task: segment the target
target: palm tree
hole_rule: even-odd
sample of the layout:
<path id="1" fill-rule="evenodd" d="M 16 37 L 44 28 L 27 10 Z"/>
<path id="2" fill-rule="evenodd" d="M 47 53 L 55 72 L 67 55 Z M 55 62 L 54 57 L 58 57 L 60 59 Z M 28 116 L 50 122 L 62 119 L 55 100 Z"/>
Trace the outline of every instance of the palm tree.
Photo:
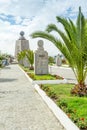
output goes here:
<path id="1" fill-rule="evenodd" d="M 24 59 L 25 58 L 27 58 L 29 63 L 30 63 L 30 70 L 33 70 L 35 68 L 33 67 L 34 61 L 34 54 L 32 50 L 25 50 L 20 52 L 19 52 L 17 57 L 18 61 L 20 61 Z"/>
<path id="2" fill-rule="evenodd" d="M 0 67 L 2 67 L 2 64 L 3 56 L 0 51 Z"/>
<path id="3" fill-rule="evenodd" d="M 34 61 L 34 54 L 32 50 L 26 50 L 26 56 L 30 64 L 30 70 L 33 70 L 35 68 L 33 67 Z"/>
<path id="4" fill-rule="evenodd" d="M 87 72 L 87 40 L 87 36 L 86 21 L 81 11 L 81 7 L 79 7 L 79 11 L 77 19 L 76 25 L 74 24 L 72 20 L 60 17 L 56 16 L 57 21 L 63 25 L 65 32 L 65 33 L 59 29 L 57 27 L 55 24 L 52 24 L 48 25 L 46 31 L 37 31 L 31 34 L 32 38 L 37 38 L 39 37 L 44 38 L 52 42 L 62 53 L 68 61 L 74 73 L 78 83 L 72 90 L 72 93 L 79 95 L 86 95 L 87 93 L 87 88 L 85 84 L 85 80 Z M 56 37 L 53 35 L 49 33 L 53 31 L 54 31 L 58 33 L 62 39 L 63 40 L 60 40 Z"/>
<path id="5" fill-rule="evenodd" d="M 25 57 L 25 53 L 26 55 L 25 51 L 20 51 L 17 56 L 17 61 L 18 59 L 19 63 L 23 65 L 23 60 Z"/>

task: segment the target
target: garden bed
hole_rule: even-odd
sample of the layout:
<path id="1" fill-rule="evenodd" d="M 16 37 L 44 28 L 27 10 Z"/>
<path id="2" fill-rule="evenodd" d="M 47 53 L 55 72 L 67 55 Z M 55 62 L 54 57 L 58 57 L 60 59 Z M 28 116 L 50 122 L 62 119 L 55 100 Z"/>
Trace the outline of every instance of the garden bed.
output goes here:
<path id="1" fill-rule="evenodd" d="M 45 75 L 36 75 L 34 74 L 34 70 L 29 70 L 29 68 L 21 66 L 22 69 L 26 72 L 28 76 L 34 80 L 63 80 L 64 78 L 60 76 L 56 75 L 47 74 Z"/>
<path id="2" fill-rule="evenodd" d="M 46 92 L 48 96 L 52 98 L 57 105 L 61 108 L 74 123 L 82 130 L 87 130 L 87 97 L 79 97 L 71 95 L 70 92 L 74 85 L 75 84 L 57 84 L 53 85 L 51 84 L 47 84 L 45 85 L 40 85 L 41 89 L 42 89 Z"/>

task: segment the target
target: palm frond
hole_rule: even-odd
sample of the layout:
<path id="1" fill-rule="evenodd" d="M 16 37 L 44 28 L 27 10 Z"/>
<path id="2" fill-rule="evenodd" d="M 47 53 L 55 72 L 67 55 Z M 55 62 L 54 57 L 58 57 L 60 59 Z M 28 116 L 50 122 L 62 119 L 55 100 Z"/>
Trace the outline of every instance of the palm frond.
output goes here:
<path id="1" fill-rule="evenodd" d="M 30 64 L 33 65 L 34 61 L 34 54 L 32 50 L 26 50 L 26 56 Z"/>
<path id="2" fill-rule="evenodd" d="M 23 60 L 25 57 L 25 51 L 22 51 L 18 53 L 17 56 L 18 61 Z"/>
<path id="3" fill-rule="evenodd" d="M 50 41 L 55 44 L 56 47 L 57 45 L 57 41 L 59 41 L 59 48 L 61 48 L 61 46 L 62 46 L 60 41 L 55 37 L 53 35 L 46 32 L 40 31 L 36 31 L 38 32 L 35 32 L 31 34 L 32 38 L 38 38 L 39 37 L 44 38 Z"/>

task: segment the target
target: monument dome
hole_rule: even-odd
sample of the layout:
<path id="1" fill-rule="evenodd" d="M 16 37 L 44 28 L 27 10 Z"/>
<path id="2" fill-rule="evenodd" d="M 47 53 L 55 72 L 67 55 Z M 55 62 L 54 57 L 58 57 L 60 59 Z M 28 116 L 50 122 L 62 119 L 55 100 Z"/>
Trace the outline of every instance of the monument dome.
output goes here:
<path id="1" fill-rule="evenodd" d="M 24 33 L 25 35 L 24 31 L 22 31 L 20 32 L 20 36 L 19 40 L 25 40 Z"/>

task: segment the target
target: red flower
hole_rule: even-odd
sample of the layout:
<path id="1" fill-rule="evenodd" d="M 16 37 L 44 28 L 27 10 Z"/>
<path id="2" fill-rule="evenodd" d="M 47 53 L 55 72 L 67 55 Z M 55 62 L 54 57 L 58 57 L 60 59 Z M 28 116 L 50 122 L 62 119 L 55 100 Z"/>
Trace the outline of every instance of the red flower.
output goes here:
<path id="1" fill-rule="evenodd" d="M 66 115 L 69 117 L 72 115 L 68 114 Z"/>
<path id="2" fill-rule="evenodd" d="M 82 117 L 82 118 L 79 119 L 83 121 L 86 119 Z"/>

